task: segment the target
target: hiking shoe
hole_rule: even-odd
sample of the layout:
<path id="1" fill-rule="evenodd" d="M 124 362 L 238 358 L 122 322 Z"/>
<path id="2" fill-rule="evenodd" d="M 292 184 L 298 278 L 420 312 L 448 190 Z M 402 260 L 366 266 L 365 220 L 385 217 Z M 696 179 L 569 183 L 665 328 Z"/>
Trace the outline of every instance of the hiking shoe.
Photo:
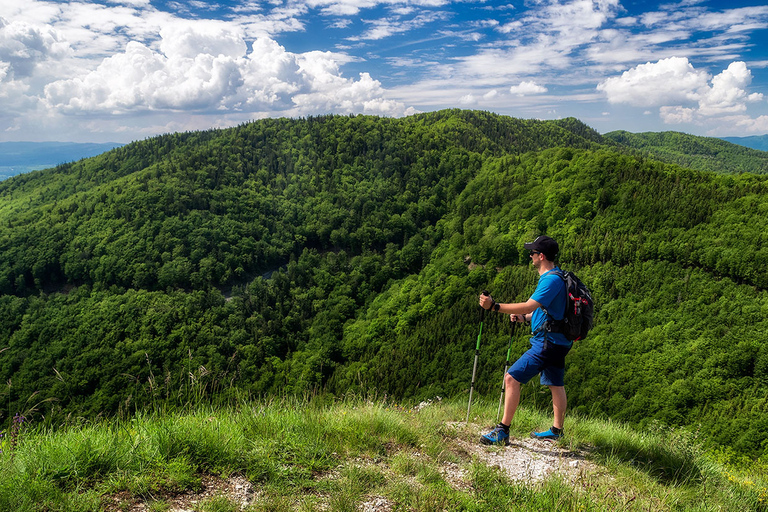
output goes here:
<path id="1" fill-rule="evenodd" d="M 535 439 L 550 440 L 558 440 L 563 437 L 563 431 L 561 430 L 557 433 L 553 432 L 552 427 L 546 431 L 542 432 L 532 432 L 531 437 Z"/>
<path id="2" fill-rule="evenodd" d="M 509 443 L 509 433 L 500 425 L 498 425 L 489 433 L 481 436 L 480 441 L 482 444 L 489 445 L 497 444 L 508 445 Z"/>

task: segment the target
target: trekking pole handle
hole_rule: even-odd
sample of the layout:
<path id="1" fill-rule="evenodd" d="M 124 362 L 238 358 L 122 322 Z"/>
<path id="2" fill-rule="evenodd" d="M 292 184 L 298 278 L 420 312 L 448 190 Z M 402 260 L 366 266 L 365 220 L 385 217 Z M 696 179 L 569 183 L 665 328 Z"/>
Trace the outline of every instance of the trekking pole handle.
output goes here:
<path id="1" fill-rule="evenodd" d="M 486 308 L 480 307 L 481 312 L 481 321 L 484 319 L 485 313 L 488 310 L 484 309 Z M 483 290 L 482 293 L 483 296 L 487 296 L 490 297 L 490 294 L 488 290 Z"/>

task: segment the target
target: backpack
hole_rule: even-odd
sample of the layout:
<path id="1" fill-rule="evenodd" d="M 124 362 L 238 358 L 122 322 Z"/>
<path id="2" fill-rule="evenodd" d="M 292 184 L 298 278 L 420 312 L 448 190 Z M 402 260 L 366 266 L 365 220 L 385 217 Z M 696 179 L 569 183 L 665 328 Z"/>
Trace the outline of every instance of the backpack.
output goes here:
<path id="1" fill-rule="evenodd" d="M 565 313 L 562 320 L 554 320 L 545 309 L 548 318 L 546 332 L 562 333 L 567 339 L 572 341 L 583 340 L 593 326 L 593 316 L 594 302 L 588 289 L 575 274 L 569 271 L 554 272 L 563 279 L 566 287 L 567 301 Z"/>

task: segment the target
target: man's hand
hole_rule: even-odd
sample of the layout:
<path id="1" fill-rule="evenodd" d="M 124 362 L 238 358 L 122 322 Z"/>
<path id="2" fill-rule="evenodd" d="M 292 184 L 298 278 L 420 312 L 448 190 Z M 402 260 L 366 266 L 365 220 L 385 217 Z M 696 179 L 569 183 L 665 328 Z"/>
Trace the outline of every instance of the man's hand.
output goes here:
<path id="1" fill-rule="evenodd" d="M 510 317 L 510 321 L 514 323 L 515 322 L 519 322 L 523 323 L 527 320 L 525 320 L 525 315 L 517 314 L 511 314 Z"/>
<path id="2" fill-rule="evenodd" d="M 480 295 L 479 300 L 479 306 L 486 310 L 490 310 L 495 302 L 490 295 L 482 294 L 484 295 Z"/>

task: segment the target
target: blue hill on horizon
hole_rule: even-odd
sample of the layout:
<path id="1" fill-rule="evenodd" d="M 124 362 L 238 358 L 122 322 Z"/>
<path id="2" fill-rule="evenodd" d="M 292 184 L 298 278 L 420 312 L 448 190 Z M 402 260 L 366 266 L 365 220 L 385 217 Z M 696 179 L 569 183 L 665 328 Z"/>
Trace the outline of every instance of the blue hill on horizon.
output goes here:
<path id="1" fill-rule="evenodd" d="M 764 135 L 741 137 L 721 137 L 725 141 L 762 151 L 768 151 L 768 134 Z"/>
<path id="2" fill-rule="evenodd" d="M 53 167 L 60 164 L 79 160 L 83 158 L 95 156 L 125 144 L 112 142 L 104 143 L 43 142 L 0 142 L 0 180 L 26 172 Z"/>

